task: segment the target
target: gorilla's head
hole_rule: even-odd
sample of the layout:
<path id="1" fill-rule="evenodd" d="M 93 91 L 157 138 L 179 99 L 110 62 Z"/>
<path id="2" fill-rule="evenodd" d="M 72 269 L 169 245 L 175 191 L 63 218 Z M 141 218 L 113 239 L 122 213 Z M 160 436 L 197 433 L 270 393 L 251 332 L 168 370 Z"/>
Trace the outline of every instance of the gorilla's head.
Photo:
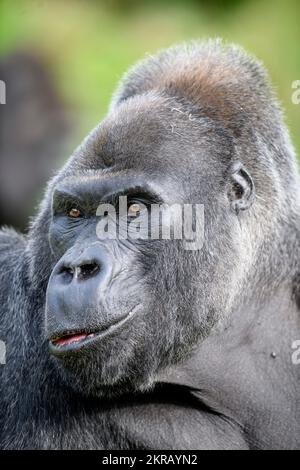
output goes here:
<path id="1" fill-rule="evenodd" d="M 144 389 L 154 384 L 157 372 L 184 359 L 198 342 L 204 340 L 215 326 L 247 298 L 256 287 L 253 272 L 263 275 L 263 260 L 259 253 L 275 238 L 272 231 L 276 223 L 276 208 L 285 202 L 280 190 L 282 179 L 289 177 L 289 168 L 281 175 L 271 151 L 272 142 L 277 140 L 281 146 L 285 138 L 274 122 L 274 112 L 279 122 L 281 117 L 267 90 L 264 75 L 259 66 L 234 47 L 224 48 L 218 42 L 168 50 L 143 63 L 131 72 L 116 95 L 107 118 L 91 133 L 51 184 L 40 215 L 33 229 L 36 239 L 40 236 L 37 251 L 47 250 L 51 272 L 47 277 L 45 332 L 51 353 L 67 382 L 84 393 L 101 395 Z M 35 275 L 43 277 L 42 254 L 35 256 Z M 173 225 L 169 237 L 161 235 L 169 219 Z M 201 243 L 195 246 L 191 241 L 200 234 L 204 235 Z M 188 212 L 183 209 L 192 205 L 192 219 L 188 220 Z M 119 216 L 126 203 L 126 221 Z M 109 227 L 116 227 L 115 235 L 107 231 Z M 196 210 L 204 207 L 204 217 L 197 217 L 202 210 Z M 191 233 L 187 235 L 186 219 Z M 174 234 L 183 233 L 183 240 Z M 148 225 L 138 225 L 147 219 Z"/>

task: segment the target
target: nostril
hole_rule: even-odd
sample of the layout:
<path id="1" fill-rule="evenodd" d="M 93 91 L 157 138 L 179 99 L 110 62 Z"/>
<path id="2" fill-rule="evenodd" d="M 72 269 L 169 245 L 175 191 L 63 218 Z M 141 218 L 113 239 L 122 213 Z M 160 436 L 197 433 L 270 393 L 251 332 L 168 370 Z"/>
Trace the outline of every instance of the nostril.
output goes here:
<path id="1" fill-rule="evenodd" d="M 75 272 L 74 268 L 67 266 L 63 266 L 59 269 L 58 274 L 61 275 L 65 282 L 71 282 L 74 276 Z"/>
<path id="2" fill-rule="evenodd" d="M 100 268 L 99 264 L 94 262 L 90 263 L 84 264 L 83 265 L 76 267 L 77 275 L 78 278 L 81 279 L 85 279 L 83 280 L 90 278 L 94 276 L 99 272 Z"/>

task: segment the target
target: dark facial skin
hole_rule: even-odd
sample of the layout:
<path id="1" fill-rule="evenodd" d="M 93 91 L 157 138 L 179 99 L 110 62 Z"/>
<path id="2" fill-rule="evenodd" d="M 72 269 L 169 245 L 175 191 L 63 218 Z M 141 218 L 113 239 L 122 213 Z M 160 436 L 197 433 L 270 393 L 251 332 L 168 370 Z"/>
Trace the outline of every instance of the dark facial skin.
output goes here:
<path id="1" fill-rule="evenodd" d="M 219 44 L 210 44 L 190 50 L 176 49 L 161 58 L 150 59 L 122 85 L 105 120 L 89 135 L 50 184 L 39 212 L 26 239 L 13 232 L 0 231 L 0 262 L 9 269 L 0 271 L 1 336 L 7 343 L 7 366 L 1 369 L 0 443 L 2 448 L 196 449 L 299 448 L 299 369 L 291 361 L 291 343 L 299 337 L 300 184 L 293 153 L 280 114 L 267 89 L 261 69 L 235 49 L 223 50 Z M 204 244 L 199 250 L 185 250 L 183 240 L 99 238 L 97 228 L 104 216 L 97 212 L 100 203 L 111 203 L 118 213 L 119 195 L 127 195 L 127 207 L 143 204 L 147 212 L 152 204 L 204 204 Z"/>

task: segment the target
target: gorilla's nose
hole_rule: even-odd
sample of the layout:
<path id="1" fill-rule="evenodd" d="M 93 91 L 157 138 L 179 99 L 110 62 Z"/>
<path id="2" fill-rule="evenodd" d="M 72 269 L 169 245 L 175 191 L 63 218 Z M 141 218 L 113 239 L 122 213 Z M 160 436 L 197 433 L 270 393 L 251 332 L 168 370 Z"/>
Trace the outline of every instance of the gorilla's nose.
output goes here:
<path id="1" fill-rule="evenodd" d="M 56 267 L 55 271 L 55 275 L 60 277 L 63 283 L 70 283 L 73 281 L 85 281 L 95 277 L 100 273 L 102 263 L 99 258 L 95 253 L 93 249 L 87 249 L 79 256 L 75 257 L 70 254 L 65 257 L 60 261 Z"/>
<path id="2" fill-rule="evenodd" d="M 70 265 L 62 265 L 59 272 L 67 281 L 72 282 L 73 279 L 84 281 L 96 276 L 100 270 L 100 263 L 96 260 L 88 260 L 80 262 L 79 264 L 68 266 Z"/>
<path id="3" fill-rule="evenodd" d="M 95 316 L 99 306 L 103 301 L 107 289 L 111 280 L 111 264 L 108 260 L 107 255 L 101 247 L 95 244 L 83 248 L 79 249 L 75 246 L 64 255 L 55 267 L 49 280 L 46 299 L 49 326 L 53 331 L 73 330 L 77 331 L 78 327 L 89 327 L 95 323 Z"/>

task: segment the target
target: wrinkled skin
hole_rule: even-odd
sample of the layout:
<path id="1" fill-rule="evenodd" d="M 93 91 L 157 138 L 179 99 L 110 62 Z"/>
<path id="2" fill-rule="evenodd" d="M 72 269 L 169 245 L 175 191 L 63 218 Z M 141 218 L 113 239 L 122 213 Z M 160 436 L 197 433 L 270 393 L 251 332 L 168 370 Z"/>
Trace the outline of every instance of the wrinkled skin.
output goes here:
<path id="1" fill-rule="evenodd" d="M 268 89 L 264 73 L 258 65 L 234 47 L 224 48 L 217 41 L 167 51 L 138 65 L 127 77 L 114 97 L 108 116 L 87 138 L 50 184 L 27 238 L 7 229 L 0 232 L 0 284 L 1 324 L 0 335 L 7 347 L 6 365 L 1 367 L 0 448 L 27 449 L 142 448 L 195 449 L 300 448 L 299 368 L 292 363 L 292 342 L 300 337 L 299 302 L 300 188 L 294 153 L 277 106 Z M 129 204 L 204 204 L 204 244 L 200 250 L 185 250 L 183 240 L 100 239 L 97 235 L 97 207 L 104 202 L 116 203 L 118 195 L 128 195 Z"/>

